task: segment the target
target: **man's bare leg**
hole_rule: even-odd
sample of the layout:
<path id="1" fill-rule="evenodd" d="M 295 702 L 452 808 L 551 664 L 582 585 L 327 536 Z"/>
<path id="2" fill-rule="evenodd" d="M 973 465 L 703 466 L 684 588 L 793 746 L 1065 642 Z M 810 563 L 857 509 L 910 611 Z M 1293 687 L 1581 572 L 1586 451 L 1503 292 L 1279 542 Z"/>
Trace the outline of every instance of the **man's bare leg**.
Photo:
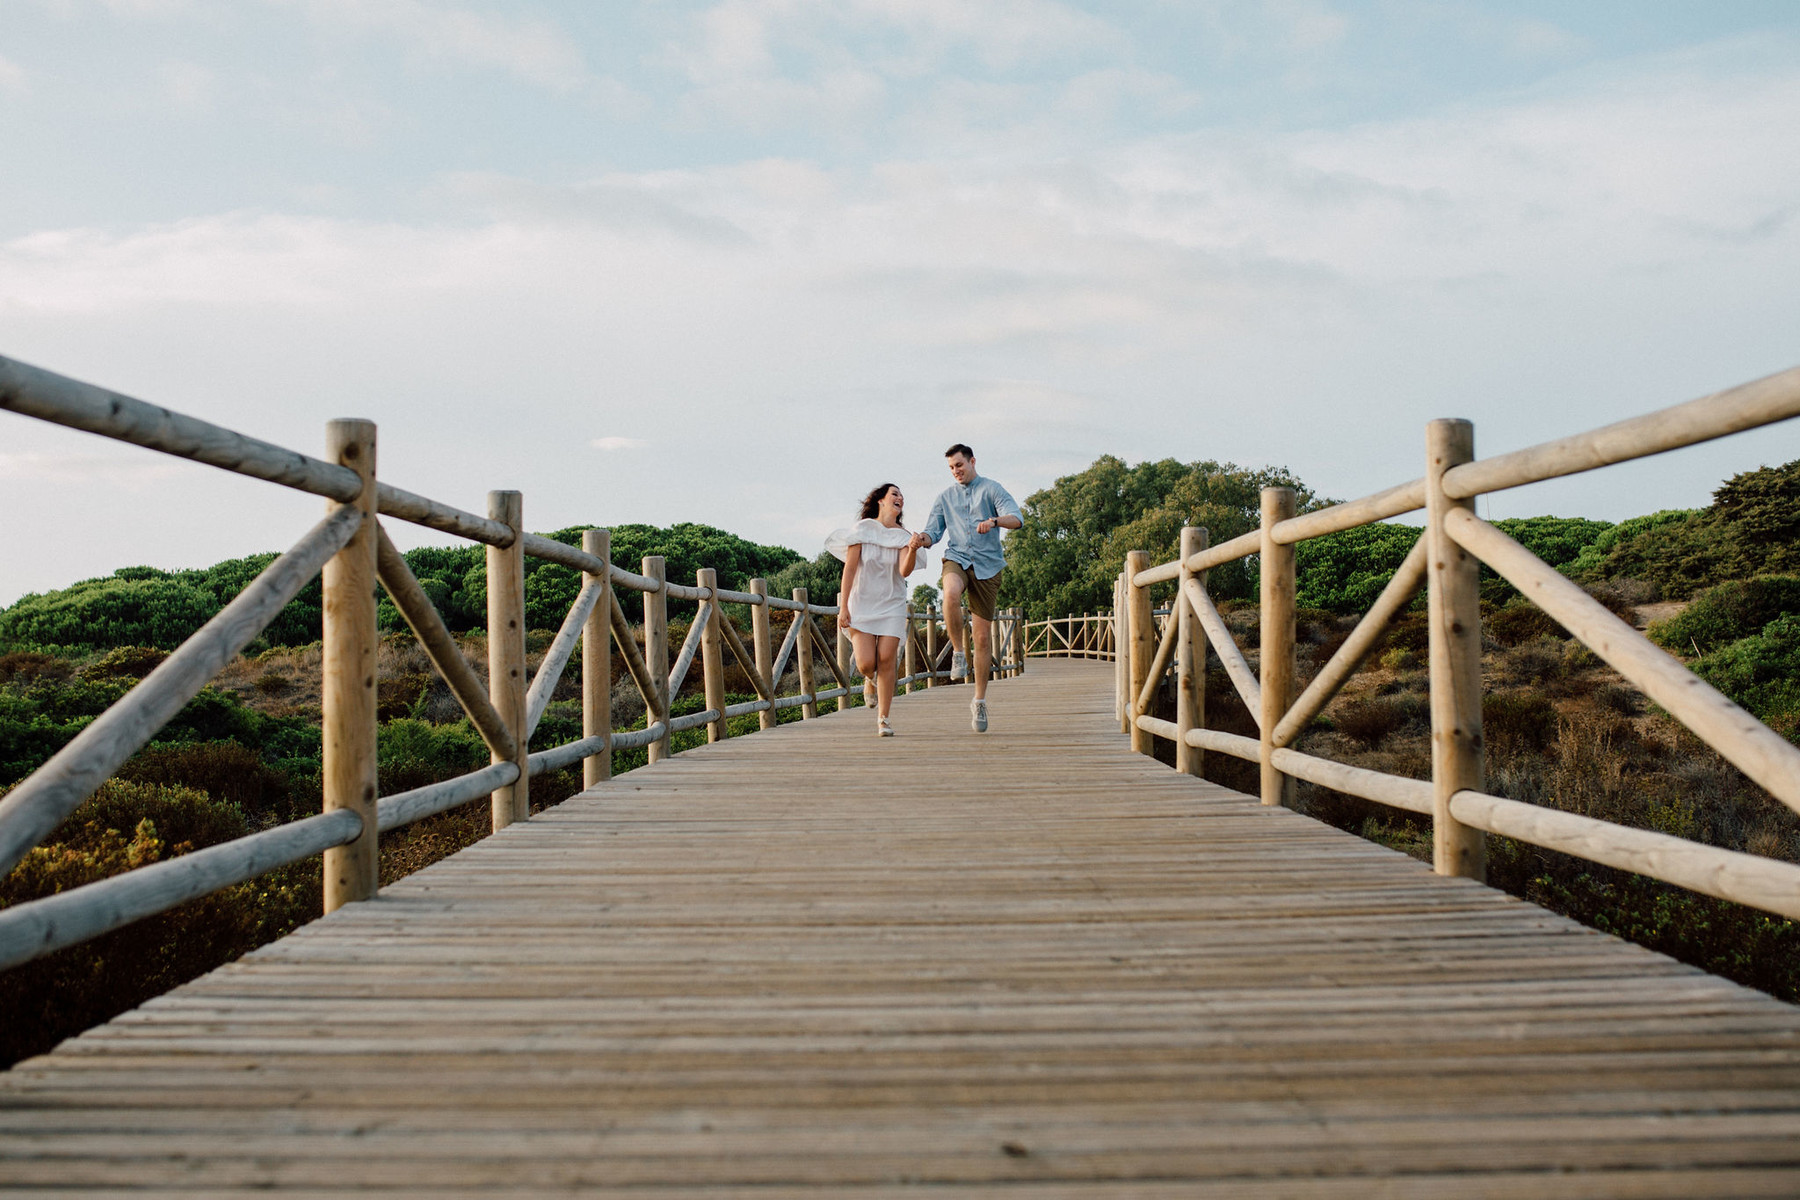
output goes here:
<path id="1" fill-rule="evenodd" d="M 964 592 L 964 584 L 960 576 L 947 573 L 942 581 L 944 591 L 942 613 L 945 626 L 955 654 L 966 653 L 963 641 L 963 626 L 959 611 Z"/>
<path id="2" fill-rule="evenodd" d="M 991 668 L 992 633 L 990 621 L 971 612 L 972 635 L 974 643 L 973 668 L 973 677 L 976 700 L 984 699 Z"/>

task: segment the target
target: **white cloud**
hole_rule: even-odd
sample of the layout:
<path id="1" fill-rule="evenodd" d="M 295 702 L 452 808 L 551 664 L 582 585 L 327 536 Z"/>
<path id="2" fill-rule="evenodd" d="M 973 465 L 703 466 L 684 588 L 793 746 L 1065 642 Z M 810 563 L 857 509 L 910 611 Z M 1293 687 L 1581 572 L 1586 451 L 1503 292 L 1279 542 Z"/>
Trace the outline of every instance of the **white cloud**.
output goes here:
<path id="1" fill-rule="evenodd" d="M 1800 92 L 1800 55 L 1725 47 L 1567 78 L 1551 88 L 1427 118 L 1248 138 L 1209 133 L 1139 138 L 1059 157 L 1001 152 L 926 155 L 856 169 L 773 158 L 684 171 L 608 172 L 569 184 L 487 175 L 447 178 L 431 198 L 453 214 L 413 224 L 239 212 L 121 231 L 89 227 L 42 232 L 0 245 L 0 306 L 12 353 L 125 390 L 154 379 L 143 394 L 265 437 L 312 439 L 324 418 L 361 411 L 383 422 L 382 470 L 400 485 L 476 509 L 486 487 L 525 486 L 532 525 L 701 520 L 807 547 L 873 480 L 894 477 L 916 502 L 940 486 L 938 453 L 950 438 L 970 439 L 991 471 L 1022 496 L 1102 453 L 1287 463 L 1325 492 L 1352 495 L 1417 475 L 1418 424 L 1435 415 L 1473 416 L 1489 451 L 1583 428 L 1789 365 L 1800 282 L 1800 158 L 1789 151 Z M 1660 479 L 1610 475 L 1571 510 L 1612 516 L 1701 500 L 1726 468 L 1686 458 L 1659 464 Z"/>
<path id="2" fill-rule="evenodd" d="M 214 74 L 200 64 L 184 61 L 172 61 L 162 64 L 158 70 L 158 75 L 164 94 L 175 109 L 190 113 L 205 113 L 213 107 L 216 85 Z"/>
<path id="3" fill-rule="evenodd" d="M 0 94 L 9 94 L 17 96 L 25 95 L 30 89 L 28 76 L 23 67 L 0 55 Z"/>
<path id="4" fill-rule="evenodd" d="M 375 34 L 393 37 L 426 56 L 467 65 L 504 70 L 532 83 L 562 91 L 574 91 L 590 82 L 581 49 L 572 39 L 547 21 L 498 18 L 459 7 L 427 3 L 422 0 L 278 0 L 298 6 L 318 26 L 350 34 Z"/>

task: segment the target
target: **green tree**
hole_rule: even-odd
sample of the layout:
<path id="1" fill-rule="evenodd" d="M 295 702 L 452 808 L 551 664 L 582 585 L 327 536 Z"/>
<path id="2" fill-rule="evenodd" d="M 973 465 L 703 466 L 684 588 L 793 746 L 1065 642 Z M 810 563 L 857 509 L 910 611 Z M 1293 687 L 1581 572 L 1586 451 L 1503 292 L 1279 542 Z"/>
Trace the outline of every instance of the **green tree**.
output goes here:
<path id="1" fill-rule="evenodd" d="M 1296 489 L 1303 510 L 1318 504 L 1310 490 L 1284 468 L 1250 469 L 1211 460 L 1188 464 L 1168 459 L 1131 466 L 1108 454 L 1086 469 L 1026 498 L 1023 527 L 1007 537 L 1007 564 L 1001 592 L 1005 602 L 1022 604 L 1033 619 L 1097 611 L 1112 606 L 1112 584 L 1129 549 L 1146 549 L 1156 562 L 1175 557 L 1183 524 L 1207 526 L 1213 543 L 1225 541 L 1258 526 L 1261 488 L 1282 485 Z M 1215 594 L 1223 598 L 1248 596 L 1254 588 L 1255 564 L 1239 561 L 1213 572 L 1210 582 Z"/>

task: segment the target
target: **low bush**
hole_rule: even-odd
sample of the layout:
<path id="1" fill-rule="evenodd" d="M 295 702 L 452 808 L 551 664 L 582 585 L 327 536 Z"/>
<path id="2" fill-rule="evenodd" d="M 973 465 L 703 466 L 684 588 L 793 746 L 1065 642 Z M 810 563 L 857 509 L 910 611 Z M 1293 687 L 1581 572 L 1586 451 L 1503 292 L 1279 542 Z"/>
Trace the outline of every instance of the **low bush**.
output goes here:
<path id="1" fill-rule="evenodd" d="M 1738 640 L 1725 648 L 1705 655 L 1690 664 L 1695 672 L 1764 721 L 1772 721 L 1800 713 L 1800 615 L 1787 615 L 1768 623 L 1758 634 Z"/>
<path id="2" fill-rule="evenodd" d="M 1488 635 L 1500 646 L 1511 648 L 1546 637 L 1564 639 L 1569 636 L 1562 626 L 1536 605 L 1521 599 L 1494 611 L 1486 622 Z"/>
<path id="3" fill-rule="evenodd" d="M 1674 652 L 1704 654 L 1761 632 L 1768 623 L 1784 615 L 1800 614 L 1800 576 L 1776 575 L 1729 581 L 1698 593 L 1686 609 L 1669 619 L 1655 623 L 1646 631 L 1653 641 Z"/>
<path id="4" fill-rule="evenodd" d="M 1429 720 L 1429 706 L 1424 697 L 1414 694 L 1372 697 L 1341 703 L 1333 707 L 1330 715 L 1333 728 L 1371 749 L 1377 748 L 1390 737 Z"/>
<path id="5" fill-rule="evenodd" d="M 1490 692 L 1482 698 L 1482 736 L 1491 753 L 1502 756 L 1541 752 L 1555 740 L 1560 718 L 1555 707 L 1542 693 L 1528 690 Z"/>

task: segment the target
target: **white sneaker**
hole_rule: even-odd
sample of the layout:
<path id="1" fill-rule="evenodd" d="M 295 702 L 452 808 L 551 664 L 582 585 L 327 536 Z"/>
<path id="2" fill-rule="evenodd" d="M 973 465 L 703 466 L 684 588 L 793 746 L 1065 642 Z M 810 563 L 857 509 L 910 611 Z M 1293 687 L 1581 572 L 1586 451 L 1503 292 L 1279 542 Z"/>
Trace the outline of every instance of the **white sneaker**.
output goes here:
<path id="1" fill-rule="evenodd" d="M 968 678 L 968 671 L 966 657 L 963 653 L 953 651 L 950 676 L 952 682 L 961 681 Z"/>
<path id="2" fill-rule="evenodd" d="M 878 737 L 891 737 L 896 736 L 888 718 L 879 718 L 878 723 Z"/>
<path id="3" fill-rule="evenodd" d="M 985 733 L 988 727 L 988 716 L 987 703 L 985 699 L 976 699 L 971 701 L 972 727 L 976 733 Z"/>

